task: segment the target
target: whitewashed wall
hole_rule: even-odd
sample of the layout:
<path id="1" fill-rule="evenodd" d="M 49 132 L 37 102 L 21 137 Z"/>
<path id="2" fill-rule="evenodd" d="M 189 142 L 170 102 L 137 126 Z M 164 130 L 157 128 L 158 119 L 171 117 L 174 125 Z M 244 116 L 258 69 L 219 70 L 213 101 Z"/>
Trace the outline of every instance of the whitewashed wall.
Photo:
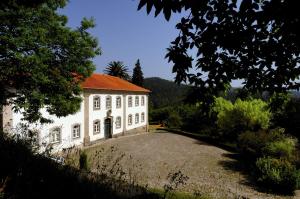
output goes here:
<path id="1" fill-rule="evenodd" d="M 43 109 L 41 111 L 44 117 L 49 118 L 49 119 L 53 120 L 53 123 L 41 125 L 42 124 L 30 124 L 29 127 L 36 130 L 40 133 L 39 136 L 39 144 L 43 144 L 48 145 L 50 140 L 49 135 L 50 129 L 54 128 L 55 127 L 60 127 L 61 129 L 61 141 L 62 142 L 53 144 L 53 150 L 56 151 L 61 150 L 64 148 L 68 148 L 76 145 L 80 145 L 83 144 L 84 130 L 84 122 L 83 124 L 84 119 L 83 102 L 81 104 L 80 111 L 72 115 L 68 115 L 67 117 L 63 117 L 59 118 L 55 116 L 51 115 L 49 115 L 47 111 Z M 22 114 L 20 113 L 13 113 L 13 125 L 16 130 L 18 130 L 20 124 L 24 123 L 24 121 L 22 121 Z M 80 136 L 81 137 L 72 139 L 72 125 L 74 125 L 75 124 L 80 124 Z"/>
<path id="2" fill-rule="evenodd" d="M 143 126 L 147 125 L 148 118 L 147 111 L 147 107 L 148 99 L 147 95 L 139 94 L 140 95 L 118 94 L 110 94 L 98 92 L 97 94 L 91 94 L 88 99 L 89 99 L 89 131 L 90 141 L 95 141 L 104 138 L 104 121 L 107 117 L 106 100 L 105 102 L 107 96 L 111 96 L 111 114 L 113 130 L 112 135 L 119 134 L 126 130 L 126 131 L 134 129 Z M 59 118 L 55 116 L 47 114 L 46 109 L 41 111 L 44 116 L 53 120 L 53 123 L 43 125 L 37 124 L 30 124 L 30 128 L 38 130 L 40 133 L 39 139 L 41 145 L 43 143 L 49 144 L 50 139 L 49 134 L 50 130 L 55 127 L 61 127 L 61 142 L 53 145 L 54 151 L 57 151 L 74 146 L 83 144 L 84 138 L 84 100 L 81 104 L 80 110 L 75 114 L 64 117 Z M 20 123 L 25 123 L 21 120 L 22 118 L 22 113 L 13 113 L 13 126 L 16 130 Z M 80 124 L 80 137 L 73 139 L 72 136 L 72 126 L 75 124 Z M 94 110 L 93 105 L 93 100 L 95 96 L 99 96 L 101 100 L 100 103 L 100 110 Z M 95 135 L 93 131 L 93 122 L 96 120 L 100 120 L 100 133 Z M 121 128 L 116 129 L 116 119 L 119 115 L 121 118 Z M 116 108 L 116 98 L 121 96 L 121 108 Z M 129 114 L 132 114 L 132 125 L 128 125 L 128 118 Z M 128 107 L 128 99 L 130 95 L 132 98 L 132 107 Z M 135 96 L 139 96 L 139 105 L 135 106 Z M 137 112 L 139 115 L 139 122 L 135 124 L 135 115 Z M 141 122 L 141 113 L 145 113 L 145 118 L 144 122 Z M 144 96 L 145 101 L 144 105 L 141 105 L 141 97 Z M 126 115 L 125 122 L 124 124 L 124 110 Z M 126 126 L 126 129 L 123 128 Z"/>
<path id="3" fill-rule="evenodd" d="M 129 130 L 143 126 L 147 124 L 147 108 L 146 104 L 148 103 L 147 99 L 148 100 L 146 95 L 128 95 L 126 97 L 126 130 Z M 132 107 L 128 107 L 128 98 L 131 96 L 132 98 Z M 128 125 L 128 117 L 131 113 L 132 117 L 132 125 Z M 139 123 L 136 124 L 135 121 L 135 116 L 137 112 L 139 115 Z M 139 98 L 139 106 L 135 106 L 135 97 L 138 96 Z M 145 112 L 145 118 L 144 122 L 141 122 L 141 113 Z M 141 104 L 141 100 L 142 96 L 144 96 L 145 102 L 143 106 Z"/>

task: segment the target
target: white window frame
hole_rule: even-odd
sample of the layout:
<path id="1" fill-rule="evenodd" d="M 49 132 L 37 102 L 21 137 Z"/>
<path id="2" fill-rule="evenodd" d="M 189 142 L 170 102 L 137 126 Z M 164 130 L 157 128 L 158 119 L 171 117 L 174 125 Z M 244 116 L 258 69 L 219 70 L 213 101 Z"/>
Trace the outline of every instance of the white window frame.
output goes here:
<path id="1" fill-rule="evenodd" d="M 128 124 L 129 126 L 132 125 L 132 114 L 129 114 L 128 117 Z"/>
<path id="2" fill-rule="evenodd" d="M 54 127 L 50 129 L 49 136 L 49 141 L 51 144 L 60 143 L 61 141 L 61 127 Z M 59 130 L 58 131 L 58 132 L 55 131 Z"/>
<path id="3" fill-rule="evenodd" d="M 144 106 L 145 104 L 145 97 L 143 95 L 141 98 L 141 106 Z"/>
<path id="4" fill-rule="evenodd" d="M 137 112 L 135 115 L 135 124 L 138 124 L 139 122 L 139 114 Z"/>
<path id="5" fill-rule="evenodd" d="M 139 106 L 139 96 L 135 96 L 135 106 Z"/>
<path id="6" fill-rule="evenodd" d="M 94 120 L 93 123 L 93 135 L 95 135 L 100 134 L 101 130 L 101 124 L 100 120 Z M 99 124 L 96 124 L 97 123 Z"/>
<path id="7" fill-rule="evenodd" d="M 72 137 L 73 139 L 80 138 L 81 132 L 81 125 L 79 124 L 75 124 L 73 125 L 72 126 L 72 130 L 71 134 L 72 132 Z"/>
<path id="8" fill-rule="evenodd" d="M 111 96 L 106 96 L 105 99 L 106 109 L 111 109 L 112 105 L 112 100 Z"/>
<path id="9" fill-rule="evenodd" d="M 145 120 L 145 113 L 143 113 L 145 112 L 141 113 L 141 122 L 144 122 Z"/>
<path id="10" fill-rule="evenodd" d="M 129 96 L 128 99 L 128 107 L 132 107 L 132 96 Z"/>
<path id="11" fill-rule="evenodd" d="M 121 99 L 120 95 L 119 97 L 118 95 L 116 98 L 116 108 L 121 108 L 122 105 L 120 104 L 122 104 Z"/>
<path id="12" fill-rule="evenodd" d="M 101 100 L 100 96 L 96 95 L 98 96 L 94 96 L 93 99 L 93 109 L 95 110 L 99 110 L 101 107 Z"/>
<path id="13" fill-rule="evenodd" d="M 121 127 L 121 118 L 119 115 L 116 119 L 116 129 L 122 128 Z"/>

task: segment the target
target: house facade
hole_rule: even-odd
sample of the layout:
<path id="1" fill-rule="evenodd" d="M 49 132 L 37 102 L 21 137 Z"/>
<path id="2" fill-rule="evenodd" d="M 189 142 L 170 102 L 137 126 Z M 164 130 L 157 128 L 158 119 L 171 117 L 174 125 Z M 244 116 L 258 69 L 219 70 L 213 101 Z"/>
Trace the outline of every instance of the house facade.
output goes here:
<path id="1" fill-rule="evenodd" d="M 137 86 L 119 78 L 102 74 L 94 74 L 85 80 L 82 85 L 83 91 L 83 98 L 80 109 L 77 113 L 59 118 L 49 114 L 43 109 L 42 114 L 53 121 L 53 123 L 47 124 L 30 124 L 30 128 L 36 131 L 38 135 L 38 141 L 40 145 L 45 146 L 51 145 L 56 151 L 75 146 L 82 145 L 86 146 L 92 144 L 98 140 L 105 139 L 131 133 L 142 132 L 148 131 L 148 95 L 150 91 L 141 87 Z M 10 126 L 14 129 L 18 129 L 24 121 L 22 121 L 22 113 L 15 113 L 6 107 L 3 113 L 3 126 Z"/>

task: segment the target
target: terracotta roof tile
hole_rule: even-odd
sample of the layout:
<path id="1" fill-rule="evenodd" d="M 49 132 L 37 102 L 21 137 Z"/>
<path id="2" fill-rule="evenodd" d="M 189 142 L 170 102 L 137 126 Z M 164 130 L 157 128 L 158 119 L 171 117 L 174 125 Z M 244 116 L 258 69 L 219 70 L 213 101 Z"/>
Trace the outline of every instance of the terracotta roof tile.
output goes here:
<path id="1" fill-rule="evenodd" d="M 105 90 L 124 91 L 143 92 L 151 92 L 150 90 L 140 87 L 120 78 L 104 74 L 99 74 L 95 73 L 88 77 L 82 84 L 82 88 L 87 89 L 98 89 Z"/>

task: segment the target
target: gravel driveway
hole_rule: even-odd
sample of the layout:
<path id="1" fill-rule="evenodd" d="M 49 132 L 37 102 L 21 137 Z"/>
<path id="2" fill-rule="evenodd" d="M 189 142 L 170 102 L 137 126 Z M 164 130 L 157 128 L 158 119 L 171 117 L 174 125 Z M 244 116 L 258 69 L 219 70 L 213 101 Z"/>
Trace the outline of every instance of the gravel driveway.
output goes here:
<path id="1" fill-rule="evenodd" d="M 236 160 L 232 159 L 232 153 L 198 140 L 181 135 L 164 132 L 157 132 L 153 133 L 147 133 L 110 139 L 93 146 L 87 149 L 93 169 L 99 169 L 101 164 L 103 170 L 103 163 L 106 167 L 109 161 L 115 166 L 121 167 L 129 175 L 131 180 L 143 185 L 147 184 L 151 187 L 161 188 L 168 183 L 168 174 L 176 172 L 180 170 L 184 175 L 188 176 L 188 180 L 185 180 L 186 184 L 179 188 L 183 191 L 205 193 L 217 198 L 239 198 L 236 196 L 242 196 L 245 198 L 284 198 L 281 197 L 259 192 L 249 184 L 241 172 L 237 171 L 234 167 Z"/>

